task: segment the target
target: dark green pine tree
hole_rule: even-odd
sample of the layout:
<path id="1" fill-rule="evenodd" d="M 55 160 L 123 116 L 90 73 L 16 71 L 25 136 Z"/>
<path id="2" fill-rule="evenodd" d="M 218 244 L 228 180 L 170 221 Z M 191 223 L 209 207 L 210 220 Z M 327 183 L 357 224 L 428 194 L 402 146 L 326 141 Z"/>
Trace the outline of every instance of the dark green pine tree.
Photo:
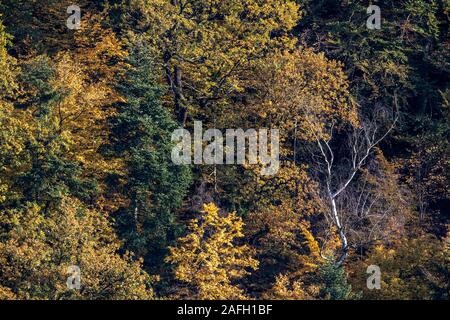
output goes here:
<path id="1" fill-rule="evenodd" d="M 345 270 L 342 266 L 338 266 L 334 263 L 330 262 L 321 266 L 319 270 L 319 279 L 322 286 L 320 293 L 323 298 L 333 300 L 340 300 L 357 299 L 361 296 L 352 292 L 352 286 L 348 283 L 347 279 L 347 275 Z"/>
<path id="2" fill-rule="evenodd" d="M 168 245 L 172 244 L 181 231 L 181 225 L 177 224 L 175 212 L 181 205 L 191 181 L 191 172 L 189 167 L 174 165 L 171 159 L 171 152 L 172 146 L 171 137 L 172 133 L 178 126 L 169 113 L 161 104 L 161 96 L 163 89 L 157 84 L 150 52 L 144 44 L 138 44 L 133 49 L 128 60 L 129 68 L 124 78 L 119 82 L 117 89 L 126 101 L 117 105 L 118 113 L 112 121 L 112 148 L 114 155 L 125 159 L 127 170 L 126 184 L 124 188 L 124 193 L 130 201 L 130 205 L 119 210 L 116 215 L 116 219 L 119 233 L 126 242 L 127 249 L 133 250 L 137 255 L 144 258 L 146 267 L 156 270 L 163 265 L 163 261 Z"/>

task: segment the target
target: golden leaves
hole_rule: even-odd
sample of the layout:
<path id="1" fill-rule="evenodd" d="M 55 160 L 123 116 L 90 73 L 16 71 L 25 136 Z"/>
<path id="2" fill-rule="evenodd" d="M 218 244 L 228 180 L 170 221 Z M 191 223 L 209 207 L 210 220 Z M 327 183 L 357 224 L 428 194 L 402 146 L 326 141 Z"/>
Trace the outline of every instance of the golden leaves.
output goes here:
<path id="1" fill-rule="evenodd" d="M 230 282 L 234 279 L 241 278 L 249 273 L 246 269 L 257 269 L 259 262 L 252 258 L 254 250 L 246 245 L 239 246 L 235 244 L 236 240 L 243 237 L 243 223 L 241 218 L 232 213 L 222 216 L 216 206 L 212 203 L 204 206 L 203 216 L 191 222 L 188 235 L 178 239 L 179 247 L 170 247 L 170 256 L 165 260 L 176 265 L 175 275 L 177 279 L 187 282 L 193 289 L 195 297 L 199 299 L 241 299 L 245 297 L 243 291 Z"/>
<path id="2" fill-rule="evenodd" d="M 352 281 L 357 290 L 364 291 L 364 298 L 369 299 L 440 299 L 448 295 L 448 274 L 450 270 L 450 266 L 448 258 L 448 243 L 445 239 L 439 240 L 432 236 L 424 234 L 416 236 L 416 238 L 404 238 L 392 242 L 388 245 L 378 245 L 374 247 L 364 260 L 355 263 L 349 266 L 351 271 Z M 367 277 L 366 270 L 369 265 L 376 265 L 380 267 L 382 273 L 381 280 L 381 289 L 376 292 L 367 289 L 366 282 Z"/>
<path id="3" fill-rule="evenodd" d="M 264 122 L 269 122 L 272 127 L 276 126 L 281 127 L 285 137 L 304 139 L 309 140 L 326 134 L 326 129 L 334 122 L 346 122 L 356 125 L 358 121 L 356 111 L 356 106 L 352 100 L 348 88 L 348 82 L 340 63 L 333 60 L 329 60 L 321 53 L 315 53 L 312 49 L 302 48 L 291 51 L 286 50 L 274 51 L 254 67 L 253 77 L 249 78 L 248 86 L 258 92 L 249 98 L 250 104 L 245 106 L 245 110 L 258 116 Z M 295 133 L 298 137 L 292 137 Z"/>
<path id="4" fill-rule="evenodd" d="M 5 236 L 7 240 L 0 243 L 0 262 L 2 266 L 2 282 L 13 284 L 12 289 L 18 299 L 147 299 L 152 298 L 152 292 L 149 288 L 150 277 L 141 270 L 142 261 L 135 261 L 129 253 L 122 255 L 117 254 L 120 244 L 106 217 L 96 211 L 86 209 L 77 200 L 66 198 L 62 202 L 61 207 L 44 215 L 43 209 L 36 205 L 20 210 L 15 210 L 2 214 L 0 222 L 8 227 Z M 69 290 L 66 285 L 67 269 L 71 265 L 78 265 L 81 270 L 81 280 L 82 290 L 78 291 Z M 9 291 L 0 287 L 0 295 L 7 295 Z"/>
<path id="5" fill-rule="evenodd" d="M 184 107 L 192 111 L 212 112 L 203 108 L 200 104 L 207 100 L 217 109 L 229 104 L 228 100 L 231 94 L 240 92 L 244 89 L 242 79 L 245 72 L 253 61 L 257 61 L 267 53 L 270 48 L 281 47 L 292 47 L 295 42 L 288 34 L 295 25 L 299 17 L 298 6 L 292 1 L 271 0 L 267 1 L 253 0 L 235 0 L 225 1 L 217 0 L 180 2 L 173 5 L 167 1 L 154 0 L 150 1 L 133 1 L 134 5 L 143 12 L 149 29 L 148 33 L 167 71 L 176 67 L 182 72 Z"/>

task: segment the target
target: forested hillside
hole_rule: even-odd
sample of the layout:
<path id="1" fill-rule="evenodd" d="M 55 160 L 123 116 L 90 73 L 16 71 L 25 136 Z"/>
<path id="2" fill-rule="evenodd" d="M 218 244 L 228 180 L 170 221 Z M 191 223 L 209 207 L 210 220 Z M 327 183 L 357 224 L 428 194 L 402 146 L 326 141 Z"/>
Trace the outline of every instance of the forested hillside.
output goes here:
<path id="1" fill-rule="evenodd" d="M 449 30 L 450 0 L 386 0 L 382 1 L 322 0 L 82 0 L 0 0 L 0 299 L 450 299 L 449 241 L 450 187 L 450 87 Z M 259 158 L 252 162 L 251 154 L 229 158 L 228 139 L 221 158 L 214 147 L 214 162 L 207 161 L 208 139 L 192 144 L 205 152 L 182 164 L 174 162 L 174 131 L 198 137 L 198 125 L 202 131 L 212 132 L 216 143 L 218 134 L 236 130 L 259 133 Z M 379 5 L 381 15 L 379 28 L 369 28 L 369 5 Z M 272 158 L 262 157 L 261 142 L 268 131 Z M 76 288 L 68 284 L 74 265 L 81 277 Z M 378 273 L 379 283 L 367 279 Z M 81 15 L 77 22 L 76 7 Z"/>

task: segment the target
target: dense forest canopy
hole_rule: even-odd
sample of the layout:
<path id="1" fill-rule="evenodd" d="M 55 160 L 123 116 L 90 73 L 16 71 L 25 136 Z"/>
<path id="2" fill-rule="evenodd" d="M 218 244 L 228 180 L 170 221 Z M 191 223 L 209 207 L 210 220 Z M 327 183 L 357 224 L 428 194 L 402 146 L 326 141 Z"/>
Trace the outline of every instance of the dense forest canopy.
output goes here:
<path id="1" fill-rule="evenodd" d="M 450 299 L 449 240 L 450 119 L 449 0 L 334 1 L 330 0 L 141 0 L 66 1 L 0 0 L 0 299 Z M 275 174 L 264 174 L 264 156 L 249 162 L 250 154 L 226 163 L 194 161 L 183 166 L 173 162 L 173 132 L 179 128 L 195 137 L 196 122 L 213 135 L 239 129 L 246 131 L 249 145 L 254 131 L 260 145 L 265 131 L 280 141 Z M 68 270 L 79 270 L 82 279 L 74 289 L 68 282 Z M 380 283 L 373 289 L 367 281 L 371 270 L 380 270 Z M 372 4 L 380 8 L 378 13 L 367 9 Z M 369 21 L 378 21 L 378 27 L 368 28 Z M 275 143 L 269 137 L 270 149 L 274 155 Z"/>

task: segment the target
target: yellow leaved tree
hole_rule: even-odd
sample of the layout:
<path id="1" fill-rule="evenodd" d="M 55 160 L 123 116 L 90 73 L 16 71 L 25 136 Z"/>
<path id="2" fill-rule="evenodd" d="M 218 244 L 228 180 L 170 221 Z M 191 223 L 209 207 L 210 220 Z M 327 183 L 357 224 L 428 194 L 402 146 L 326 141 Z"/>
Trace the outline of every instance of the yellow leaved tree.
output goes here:
<path id="1" fill-rule="evenodd" d="M 350 266 L 352 284 L 357 290 L 362 291 L 364 299 L 377 300 L 391 299 L 414 300 L 445 300 L 449 298 L 449 279 L 450 271 L 449 248 L 449 238 L 440 240 L 428 234 L 424 234 L 409 238 L 405 237 L 399 240 L 393 241 L 388 245 L 378 245 L 373 248 L 365 260 L 358 261 Z M 381 272 L 380 281 L 380 290 L 370 290 L 367 286 L 368 279 L 367 268 L 372 265 L 378 266 Z"/>
<path id="2" fill-rule="evenodd" d="M 349 91 L 349 84 L 341 63 L 335 60 L 330 60 L 322 53 L 317 53 L 310 49 L 301 47 L 293 50 L 274 50 L 252 68 L 246 78 L 245 86 L 251 90 L 241 107 L 240 113 L 247 116 L 261 126 L 276 127 L 280 129 L 282 141 L 292 143 L 292 139 L 315 141 L 317 136 L 323 137 L 332 123 L 348 123 L 354 125 L 358 124 L 356 105 Z"/>
<path id="3" fill-rule="evenodd" d="M 250 214 L 248 233 L 252 242 L 256 248 L 259 256 L 261 256 L 261 268 L 257 273 L 265 281 L 254 286 L 256 291 L 263 291 L 262 297 L 266 299 L 311 299 L 318 294 L 319 289 L 315 280 L 320 266 L 326 260 L 321 257 L 323 248 L 313 233 L 307 210 L 311 204 L 307 204 L 302 207 L 296 205 L 291 201 L 285 201 L 281 205 L 269 207 L 259 212 Z M 273 278 L 274 282 L 267 281 L 267 277 Z"/>
<path id="4" fill-rule="evenodd" d="M 0 215 L 0 226 L 2 231 L 0 235 L 0 299 L 56 299 L 148 299 L 152 298 L 151 279 L 142 269 L 142 261 L 134 259 L 130 253 L 120 254 L 121 244 L 106 216 L 98 211 L 87 209 L 78 200 L 66 197 L 62 201 L 60 207 L 45 213 L 39 205 L 30 203 L 24 207 L 6 211 Z M 80 288 L 74 288 L 67 285 L 68 276 L 73 275 L 70 266 L 77 266 L 80 271 Z"/>
<path id="5" fill-rule="evenodd" d="M 165 261 L 176 264 L 175 275 L 178 280 L 186 282 L 189 286 L 190 298 L 203 299 L 244 299 L 245 295 L 243 290 L 233 284 L 233 280 L 237 279 L 249 274 L 248 269 L 257 269 L 259 262 L 253 258 L 254 250 L 246 245 L 236 245 L 235 241 L 243 236 L 243 223 L 241 218 L 232 213 L 222 217 L 217 207 L 212 203 L 204 206 L 203 216 L 191 222 L 188 235 L 178 239 L 179 247 L 170 247 L 170 254 Z"/>
<path id="6" fill-rule="evenodd" d="M 155 52 L 160 58 L 168 80 L 179 121 L 185 123 L 188 113 L 193 114 L 201 110 L 202 115 L 230 104 L 226 100 L 233 94 L 242 91 L 242 74 L 251 64 L 267 54 L 273 47 L 292 47 L 295 42 L 289 35 L 290 30 L 294 27 L 299 17 L 299 9 L 295 1 L 273 0 L 262 1 L 258 0 L 191 0 L 187 1 L 169 0 L 132 0 L 131 5 L 143 18 L 137 22 L 148 35 L 155 47 Z"/>

